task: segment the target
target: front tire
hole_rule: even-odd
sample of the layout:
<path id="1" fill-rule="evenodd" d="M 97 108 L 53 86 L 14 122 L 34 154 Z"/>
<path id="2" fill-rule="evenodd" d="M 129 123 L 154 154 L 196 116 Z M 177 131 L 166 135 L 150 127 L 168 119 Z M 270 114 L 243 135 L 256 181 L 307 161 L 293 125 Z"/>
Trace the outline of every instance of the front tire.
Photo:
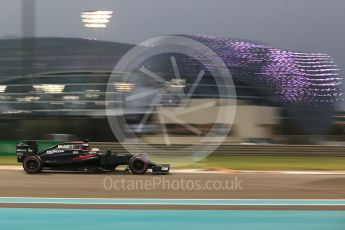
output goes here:
<path id="1" fill-rule="evenodd" d="M 142 174 L 146 173 L 147 169 L 149 168 L 149 164 L 148 160 L 141 156 L 136 156 L 132 158 L 129 163 L 129 167 L 133 174 Z"/>
<path id="2" fill-rule="evenodd" d="M 39 156 L 33 155 L 26 157 L 23 162 L 23 167 L 26 172 L 30 174 L 38 173 L 41 172 L 42 168 L 42 162 Z"/>

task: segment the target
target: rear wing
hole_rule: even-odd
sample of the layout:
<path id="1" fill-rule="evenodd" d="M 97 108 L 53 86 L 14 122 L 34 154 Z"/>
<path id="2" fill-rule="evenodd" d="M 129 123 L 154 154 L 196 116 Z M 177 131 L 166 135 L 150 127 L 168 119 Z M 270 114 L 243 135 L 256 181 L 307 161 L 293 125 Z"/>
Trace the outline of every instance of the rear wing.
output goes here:
<path id="1" fill-rule="evenodd" d="M 16 150 L 17 160 L 18 162 L 22 162 L 26 155 L 36 155 L 38 152 L 38 142 L 34 140 L 26 140 L 22 142 L 17 144 L 16 146 Z"/>

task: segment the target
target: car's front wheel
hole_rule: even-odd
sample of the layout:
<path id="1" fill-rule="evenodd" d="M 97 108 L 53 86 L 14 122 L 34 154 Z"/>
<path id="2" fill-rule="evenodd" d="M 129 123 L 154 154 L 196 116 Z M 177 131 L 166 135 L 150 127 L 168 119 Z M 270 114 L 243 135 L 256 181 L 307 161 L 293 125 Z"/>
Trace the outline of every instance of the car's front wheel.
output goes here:
<path id="1" fill-rule="evenodd" d="M 35 173 L 37 173 L 41 171 L 42 169 L 42 162 L 39 156 L 33 155 L 26 157 L 23 162 L 23 167 L 26 172 L 30 174 Z"/>
<path id="2" fill-rule="evenodd" d="M 130 160 L 129 165 L 130 170 L 135 174 L 144 174 L 147 170 L 149 166 L 149 163 L 147 159 L 141 156 L 135 156 Z"/>

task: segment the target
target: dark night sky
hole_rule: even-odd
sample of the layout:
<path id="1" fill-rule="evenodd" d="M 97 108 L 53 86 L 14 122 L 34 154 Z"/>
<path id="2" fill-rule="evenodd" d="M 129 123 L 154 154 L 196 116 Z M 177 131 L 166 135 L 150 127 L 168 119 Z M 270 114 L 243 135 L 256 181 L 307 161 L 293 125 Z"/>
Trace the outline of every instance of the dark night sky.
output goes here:
<path id="1" fill-rule="evenodd" d="M 101 40 L 118 41 L 133 43 L 137 43 L 156 36 L 172 34 L 207 34 L 260 41 L 278 48 L 309 52 L 322 52 L 330 54 L 340 66 L 342 77 L 345 73 L 345 0 L 340 0 L 36 0 L 36 36 L 73 37 L 80 37 L 85 38 L 96 37 Z M 1 0 L 0 5 L 2 12 L 0 17 L 1 37 L 7 36 L 21 36 L 22 32 L 21 25 L 22 18 L 21 5 L 21 0 Z M 80 12 L 88 10 L 114 10 L 114 16 L 106 29 L 99 30 L 83 28 L 80 17 Z"/>

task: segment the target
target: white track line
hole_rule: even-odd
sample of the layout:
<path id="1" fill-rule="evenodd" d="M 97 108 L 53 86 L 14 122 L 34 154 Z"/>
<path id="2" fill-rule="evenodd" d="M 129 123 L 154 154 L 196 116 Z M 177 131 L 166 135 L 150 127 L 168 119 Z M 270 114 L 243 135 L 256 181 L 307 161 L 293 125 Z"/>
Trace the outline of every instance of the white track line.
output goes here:
<path id="1" fill-rule="evenodd" d="M 0 168 L 0 170 L 22 170 L 23 168 L 22 166 L 16 165 L 1 165 Z"/>
<path id="2" fill-rule="evenodd" d="M 341 206 L 345 206 L 345 199 L 153 199 L 137 198 L 133 199 L 123 198 L 55 198 L 11 197 L 0 197 L 0 204 L 51 204 L 96 205 L 175 205 L 180 206 L 187 205 L 200 206 L 198 205 L 215 206 Z"/>

